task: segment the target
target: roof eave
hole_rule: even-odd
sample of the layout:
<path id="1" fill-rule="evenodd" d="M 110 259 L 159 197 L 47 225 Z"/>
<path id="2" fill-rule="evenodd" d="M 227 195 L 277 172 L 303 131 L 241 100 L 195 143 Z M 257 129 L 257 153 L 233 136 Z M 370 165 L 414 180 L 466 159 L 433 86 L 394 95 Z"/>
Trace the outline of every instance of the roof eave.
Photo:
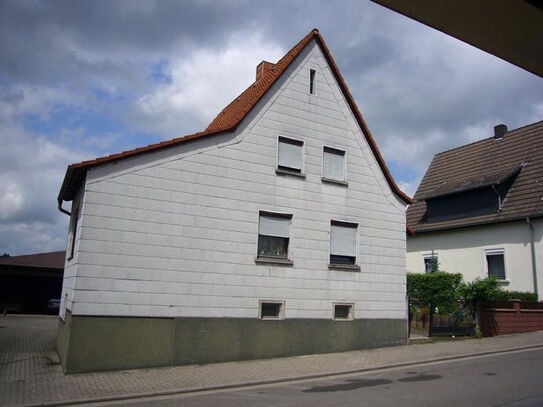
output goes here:
<path id="1" fill-rule="evenodd" d="M 530 219 L 534 219 L 543 218 L 543 214 L 539 213 L 534 214 L 520 215 L 520 216 L 496 220 L 496 219 L 478 221 L 464 224 L 460 225 L 456 225 L 439 227 L 434 229 L 421 229 L 416 227 L 412 225 L 408 225 L 408 228 L 412 231 L 413 235 L 418 235 L 431 233 L 436 232 L 447 231 L 455 229 L 460 229 L 472 227 L 483 226 L 513 222 L 524 221 L 529 218 Z"/>
<path id="2" fill-rule="evenodd" d="M 333 72 L 337 79 L 341 89 L 344 94 L 351 109 L 361 129 L 364 134 L 373 153 L 388 183 L 392 190 L 404 203 L 408 205 L 412 203 L 412 199 L 399 188 L 392 176 L 378 147 L 373 136 L 370 131 L 341 73 L 321 35 L 317 31 L 316 37 L 324 51 L 325 57 Z"/>

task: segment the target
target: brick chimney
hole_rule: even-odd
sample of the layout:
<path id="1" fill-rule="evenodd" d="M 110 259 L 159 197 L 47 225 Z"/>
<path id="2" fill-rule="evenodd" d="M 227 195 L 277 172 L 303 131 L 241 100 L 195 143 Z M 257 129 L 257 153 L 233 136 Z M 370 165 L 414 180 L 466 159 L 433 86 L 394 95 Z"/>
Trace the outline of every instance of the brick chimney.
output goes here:
<path id="1" fill-rule="evenodd" d="M 505 134 L 508 130 L 506 125 L 504 124 L 499 124 L 494 127 L 494 139 L 499 139 L 503 138 Z"/>
<path id="2" fill-rule="evenodd" d="M 257 81 L 266 73 L 272 69 L 272 68 L 276 65 L 272 63 L 267 61 L 262 61 L 256 68 L 256 81 Z"/>

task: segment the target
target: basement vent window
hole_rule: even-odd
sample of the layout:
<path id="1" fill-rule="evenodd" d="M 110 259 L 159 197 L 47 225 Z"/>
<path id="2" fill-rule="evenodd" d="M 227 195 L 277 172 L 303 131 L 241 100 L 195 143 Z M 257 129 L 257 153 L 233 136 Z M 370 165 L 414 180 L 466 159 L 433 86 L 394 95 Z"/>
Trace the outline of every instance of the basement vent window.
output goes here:
<path id="1" fill-rule="evenodd" d="M 334 304 L 334 319 L 337 320 L 352 320 L 353 318 L 353 304 L 349 303 L 350 304 Z"/>
<path id="2" fill-rule="evenodd" d="M 316 70 L 312 69 L 310 69 L 310 74 L 309 93 L 311 94 L 315 94 L 316 88 L 316 82 L 315 84 L 316 76 Z"/>
<path id="3" fill-rule="evenodd" d="M 271 319 L 273 320 L 284 319 L 284 301 L 267 301 L 261 300 L 260 305 L 259 318 L 262 319 L 267 319 L 267 320 Z"/>

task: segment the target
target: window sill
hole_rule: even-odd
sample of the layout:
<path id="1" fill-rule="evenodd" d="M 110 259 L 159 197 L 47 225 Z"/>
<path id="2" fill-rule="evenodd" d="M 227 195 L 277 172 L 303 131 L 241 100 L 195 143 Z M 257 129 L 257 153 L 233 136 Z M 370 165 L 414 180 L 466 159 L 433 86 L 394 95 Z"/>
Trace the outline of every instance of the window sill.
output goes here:
<path id="1" fill-rule="evenodd" d="M 261 256 L 255 258 L 255 263 L 260 264 L 271 264 L 287 266 L 293 266 L 293 261 L 291 260 L 281 258 L 267 257 Z"/>
<path id="2" fill-rule="evenodd" d="M 283 320 L 286 318 L 282 317 L 260 317 L 259 320 L 264 321 L 278 321 Z"/>
<path id="3" fill-rule="evenodd" d="M 497 279 L 497 282 L 501 285 L 508 285 L 510 284 L 510 280 L 509 279 L 501 280 Z"/>
<path id="4" fill-rule="evenodd" d="M 348 182 L 334 179 L 327 178 L 325 177 L 321 177 L 321 181 L 324 183 L 327 183 L 339 185 L 347 187 L 348 186 Z"/>
<path id="5" fill-rule="evenodd" d="M 350 271 L 357 272 L 361 271 L 361 269 L 359 265 L 341 264 L 336 264 L 332 263 L 328 265 L 328 269 L 333 270 L 337 270 Z"/>
<path id="6" fill-rule="evenodd" d="M 306 177 L 304 173 L 300 173 L 293 171 L 286 170 L 277 168 L 276 169 L 275 171 L 277 175 L 284 175 L 293 176 L 305 179 Z"/>

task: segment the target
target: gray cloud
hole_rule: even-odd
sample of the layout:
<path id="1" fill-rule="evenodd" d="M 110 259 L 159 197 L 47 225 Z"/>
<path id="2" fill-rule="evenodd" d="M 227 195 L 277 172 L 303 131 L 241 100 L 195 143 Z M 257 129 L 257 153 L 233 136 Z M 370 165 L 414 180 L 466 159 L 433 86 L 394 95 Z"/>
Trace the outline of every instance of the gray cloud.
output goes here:
<path id="1" fill-rule="evenodd" d="M 261 2 L 245 0 L 159 1 L 43 1 L 0 1 L 0 184 L 2 216 L 0 220 L 0 252 L 21 253 L 64 248 L 67 218 L 57 212 L 55 199 L 67 164 L 200 130 L 253 79 L 254 66 L 263 59 L 275 59 L 315 27 L 319 28 L 335 58 L 390 167 L 406 191 L 412 194 L 434 153 L 491 135 L 493 125 L 503 121 L 512 129 L 543 118 L 543 83 L 542 79 L 368 1 L 288 1 Z M 104 118 L 107 124 L 96 125 Z"/>

